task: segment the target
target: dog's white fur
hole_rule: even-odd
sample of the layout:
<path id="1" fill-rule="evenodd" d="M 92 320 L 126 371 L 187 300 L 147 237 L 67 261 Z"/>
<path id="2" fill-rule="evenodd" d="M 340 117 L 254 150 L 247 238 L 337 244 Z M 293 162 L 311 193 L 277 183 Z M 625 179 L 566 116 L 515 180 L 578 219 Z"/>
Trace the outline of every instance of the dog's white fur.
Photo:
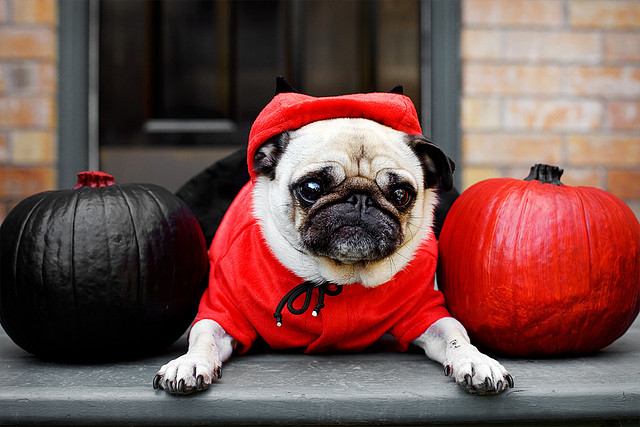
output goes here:
<path id="1" fill-rule="evenodd" d="M 260 222 L 267 242 L 278 259 L 288 268 L 304 280 L 342 284 L 360 283 L 364 286 L 375 287 L 388 281 L 407 265 L 432 224 L 437 197 L 434 190 L 424 187 L 423 170 L 420 161 L 405 142 L 406 134 L 366 119 L 333 119 L 315 122 L 289 133 L 288 145 L 276 169 L 277 179 L 259 176 L 254 187 L 254 213 Z M 346 265 L 306 253 L 296 231 L 302 220 L 290 195 L 290 183 L 310 172 L 324 168 L 331 164 L 333 174 L 346 177 L 360 177 L 382 184 L 391 172 L 411 181 L 417 192 L 414 209 L 401 228 L 405 235 L 403 244 L 393 255 L 381 261 Z M 453 376 L 456 382 L 472 392 L 483 393 L 499 393 L 514 384 L 512 378 L 501 364 L 478 351 L 471 343 L 464 327 L 454 318 L 443 318 L 434 323 L 412 343 L 423 349 L 428 357 L 445 366 L 445 374 Z M 154 386 L 176 393 L 184 393 L 206 388 L 219 376 L 221 367 L 231 356 L 235 342 L 220 325 L 211 320 L 202 320 L 194 324 L 190 332 L 188 353 L 162 366 L 154 380 Z M 364 156 L 352 157 L 346 153 L 365 152 L 360 150 L 369 150 Z"/>

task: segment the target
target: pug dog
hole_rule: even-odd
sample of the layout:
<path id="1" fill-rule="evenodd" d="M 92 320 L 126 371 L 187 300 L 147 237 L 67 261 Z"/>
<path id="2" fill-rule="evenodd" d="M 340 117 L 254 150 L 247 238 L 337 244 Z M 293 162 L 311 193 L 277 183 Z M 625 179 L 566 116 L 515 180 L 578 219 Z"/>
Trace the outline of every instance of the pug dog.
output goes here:
<path id="1" fill-rule="evenodd" d="M 422 135 L 414 104 L 397 89 L 387 93 L 356 94 L 331 97 L 313 97 L 299 93 L 281 78 L 274 98 L 259 115 L 250 131 L 247 161 L 251 178 L 232 203 L 216 233 L 210 249 L 210 279 L 188 338 L 188 353 L 162 366 L 153 379 L 153 387 L 175 394 L 186 394 L 206 389 L 221 376 L 222 365 L 234 352 L 245 353 L 259 337 L 274 349 L 300 349 L 306 353 L 334 351 L 353 352 L 365 349 L 385 334 L 393 335 L 398 351 L 404 351 L 412 344 L 422 348 L 427 356 L 443 365 L 445 374 L 471 393 L 496 394 L 514 386 L 514 380 L 504 367 L 471 344 L 465 328 L 446 311 L 443 294 L 433 288 L 437 260 L 437 243 L 432 227 L 438 189 L 452 189 L 454 165 L 441 149 Z"/>

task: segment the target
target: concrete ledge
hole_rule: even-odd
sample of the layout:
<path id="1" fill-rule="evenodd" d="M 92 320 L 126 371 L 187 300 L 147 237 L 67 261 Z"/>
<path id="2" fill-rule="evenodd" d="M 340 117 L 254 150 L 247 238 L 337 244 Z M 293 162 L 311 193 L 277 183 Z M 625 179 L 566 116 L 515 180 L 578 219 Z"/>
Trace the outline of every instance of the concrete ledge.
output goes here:
<path id="1" fill-rule="evenodd" d="M 606 349 L 594 354 L 577 358 L 522 360 L 500 359 L 515 377 L 516 387 L 499 396 L 487 397 L 468 395 L 443 374 L 441 367 L 418 352 L 402 354 L 377 352 L 352 355 L 313 355 L 263 353 L 236 357 L 223 368 L 223 379 L 206 392 L 186 397 L 175 397 L 152 388 L 151 381 L 158 367 L 186 350 L 186 337 L 182 338 L 163 354 L 142 360 L 114 364 L 64 365 L 39 360 L 14 345 L 4 332 L 0 335 L 0 424 L 48 423 L 57 424 L 301 424 L 349 424 L 367 423 L 386 424 L 422 423 L 451 424 L 469 422 L 492 424 L 499 422 L 560 424 L 599 425 L 604 421 L 615 421 L 615 425 L 640 425 L 640 320 L 636 322 L 624 336 Z"/>

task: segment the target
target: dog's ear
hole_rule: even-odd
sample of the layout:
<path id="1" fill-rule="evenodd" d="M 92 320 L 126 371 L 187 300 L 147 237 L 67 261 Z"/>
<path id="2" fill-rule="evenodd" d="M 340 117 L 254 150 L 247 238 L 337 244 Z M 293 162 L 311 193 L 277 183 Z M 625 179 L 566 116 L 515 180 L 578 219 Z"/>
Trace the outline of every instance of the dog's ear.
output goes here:
<path id="1" fill-rule="evenodd" d="M 287 132 L 284 132 L 269 139 L 261 145 L 258 148 L 254 154 L 254 170 L 257 174 L 265 176 L 272 180 L 275 179 L 276 168 L 280 159 L 286 148 L 289 138 Z"/>
<path id="2" fill-rule="evenodd" d="M 409 145 L 419 157 L 423 166 L 425 177 L 425 187 L 434 187 L 438 186 L 445 192 L 450 191 L 453 187 L 453 173 L 455 170 L 455 164 L 440 148 L 425 137 L 421 135 L 408 135 L 408 142 Z"/>
<path id="3" fill-rule="evenodd" d="M 388 93 L 391 93 L 403 95 L 404 93 L 403 89 L 403 85 L 397 85 L 393 87 Z"/>
<path id="4" fill-rule="evenodd" d="M 277 76 L 276 79 L 276 88 L 275 95 L 277 95 L 281 93 L 301 93 L 291 85 L 285 78 L 281 76 Z"/>

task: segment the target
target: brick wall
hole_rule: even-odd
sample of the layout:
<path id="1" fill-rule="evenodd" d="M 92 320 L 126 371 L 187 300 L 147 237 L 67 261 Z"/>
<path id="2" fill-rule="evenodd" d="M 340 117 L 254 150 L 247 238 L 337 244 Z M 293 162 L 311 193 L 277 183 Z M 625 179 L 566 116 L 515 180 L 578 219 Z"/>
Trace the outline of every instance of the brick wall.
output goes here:
<path id="1" fill-rule="evenodd" d="M 45 190 L 56 189 L 56 133 L 57 51 L 57 5 L 55 0 L 0 0 L 0 221 L 17 202 L 30 195 Z"/>
<path id="2" fill-rule="evenodd" d="M 570 185 L 584 185 L 602 188 L 620 197 L 640 216 L 640 0 L 462 0 L 462 116 L 463 138 L 462 143 L 463 189 L 482 179 L 505 176 L 524 179 L 533 163 L 548 163 L 564 167 L 563 182 Z"/>

